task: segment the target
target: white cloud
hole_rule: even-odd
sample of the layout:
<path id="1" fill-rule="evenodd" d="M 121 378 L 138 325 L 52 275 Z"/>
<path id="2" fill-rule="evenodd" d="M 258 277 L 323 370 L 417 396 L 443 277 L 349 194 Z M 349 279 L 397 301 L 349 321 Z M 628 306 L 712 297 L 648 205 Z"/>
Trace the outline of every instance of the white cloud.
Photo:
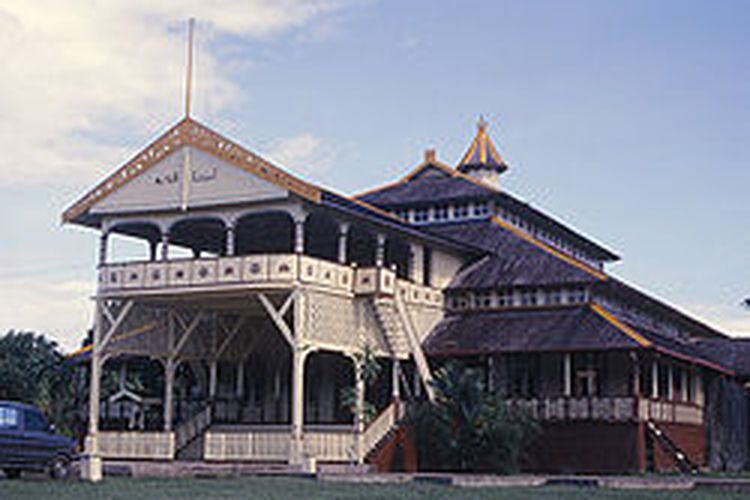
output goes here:
<path id="1" fill-rule="evenodd" d="M 182 76 L 185 57 L 185 18 L 192 16 L 198 18 L 195 91 L 198 111 L 206 107 L 216 114 L 233 102 L 239 91 L 230 76 L 232 61 L 217 61 L 205 48 L 207 41 L 221 35 L 262 38 L 323 23 L 325 18 L 355 0 L 160 0 L 110 0 L 103 2 L 88 0 L 9 0 L 0 5 L 0 148 L 0 185 L 41 182 L 89 182 L 105 173 L 105 169 L 123 160 L 135 145 L 123 143 L 129 132 L 143 133 L 149 123 L 152 130 L 181 115 Z"/>
<path id="2" fill-rule="evenodd" d="M 336 155 L 335 149 L 310 133 L 305 133 L 278 141 L 274 146 L 268 156 L 270 160 L 288 169 L 293 172 L 302 174 L 308 177 L 314 177 L 319 176 L 327 171 L 333 166 Z"/>
<path id="3" fill-rule="evenodd" d="M 0 302 L 1 336 L 8 330 L 13 329 L 43 333 L 56 341 L 68 352 L 80 346 L 86 332 L 91 326 L 93 309 L 90 297 L 94 292 L 95 281 L 73 280 L 50 281 L 44 277 L 34 279 L 0 280 L 0 285 L 7 291 Z"/>
<path id="4" fill-rule="evenodd" d="M 723 332 L 733 336 L 740 336 L 745 337 L 750 336 L 750 311 L 740 305 L 738 300 L 738 304 L 694 304 L 685 309 L 695 314 L 698 318 L 706 321 L 706 323 L 717 328 Z"/>

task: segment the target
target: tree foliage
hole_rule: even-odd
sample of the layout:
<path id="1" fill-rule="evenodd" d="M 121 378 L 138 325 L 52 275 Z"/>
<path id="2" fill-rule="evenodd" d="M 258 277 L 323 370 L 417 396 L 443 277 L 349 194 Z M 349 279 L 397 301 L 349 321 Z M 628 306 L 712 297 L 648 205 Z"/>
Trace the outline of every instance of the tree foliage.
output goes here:
<path id="1" fill-rule="evenodd" d="M 433 384 L 436 396 L 435 402 L 421 402 L 410 411 L 409 421 L 415 431 L 418 447 L 420 468 L 428 470 L 440 470 L 508 473 L 518 471 L 525 447 L 538 431 L 538 424 L 528 415 L 510 410 L 502 398 L 487 391 L 479 370 L 464 367 L 461 363 L 450 361 L 436 371 Z"/>
<path id="2" fill-rule="evenodd" d="M 56 343 L 34 333 L 10 331 L 0 339 L 0 400 L 18 401 L 34 405 L 40 408 L 60 431 L 72 436 L 78 436 L 85 424 L 84 405 L 87 387 L 86 375 L 85 371 L 69 363 L 61 353 Z"/>

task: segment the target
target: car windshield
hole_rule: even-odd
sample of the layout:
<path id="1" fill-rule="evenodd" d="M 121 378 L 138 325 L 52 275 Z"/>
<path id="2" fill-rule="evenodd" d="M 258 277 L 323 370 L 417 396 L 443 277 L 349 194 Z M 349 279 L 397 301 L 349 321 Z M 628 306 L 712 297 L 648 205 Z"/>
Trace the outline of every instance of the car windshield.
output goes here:
<path id="1" fill-rule="evenodd" d="M 19 426 L 19 414 L 18 409 L 12 407 L 4 406 L 0 406 L 0 429 L 17 429 Z"/>
<path id="2" fill-rule="evenodd" d="M 40 432 L 44 432 L 48 430 L 48 427 L 45 418 L 41 414 L 36 411 L 30 410 L 25 410 L 25 429 L 28 431 Z"/>

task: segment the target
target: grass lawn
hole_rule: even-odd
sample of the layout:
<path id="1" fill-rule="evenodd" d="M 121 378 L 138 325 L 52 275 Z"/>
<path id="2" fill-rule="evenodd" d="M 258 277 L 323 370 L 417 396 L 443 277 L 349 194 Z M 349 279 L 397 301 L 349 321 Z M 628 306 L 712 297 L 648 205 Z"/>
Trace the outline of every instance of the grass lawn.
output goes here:
<path id="1" fill-rule="evenodd" d="M 748 498 L 746 494 L 722 492 L 694 491 L 678 491 L 670 492 L 609 490 L 568 487 L 518 488 L 462 488 L 418 483 L 379 485 L 347 484 L 320 482 L 310 479 L 254 477 L 228 479 L 150 479 L 108 478 L 97 485 L 73 481 L 58 483 L 46 480 L 0 480 L 0 500 L 41 499 L 68 500 L 117 500 L 222 499 L 291 499 L 295 500 L 342 499 L 386 499 L 391 500 L 425 498 L 432 500 L 493 499 L 523 500 L 532 499 L 562 500 L 583 498 L 587 500 L 606 499 L 685 499 L 719 499 Z"/>

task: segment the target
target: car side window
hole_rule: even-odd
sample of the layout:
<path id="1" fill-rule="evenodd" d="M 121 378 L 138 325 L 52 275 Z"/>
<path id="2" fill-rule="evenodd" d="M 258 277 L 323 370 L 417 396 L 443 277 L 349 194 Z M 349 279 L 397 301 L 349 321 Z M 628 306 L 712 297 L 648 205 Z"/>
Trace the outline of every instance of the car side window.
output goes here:
<path id="1" fill-rule="evenodd" d="M 27 431 L 38 432 L 44 432 L 48 431 L 48 426 L 43 416 L 37 412 L 29 410 L 25 410 L 25 427 Z"/>
<path id="2" fill-rule="evenodd" d="M 0 429 L 19 429 L 19 411 L 15 408 L 4 406 L 0 406 Z"/>

